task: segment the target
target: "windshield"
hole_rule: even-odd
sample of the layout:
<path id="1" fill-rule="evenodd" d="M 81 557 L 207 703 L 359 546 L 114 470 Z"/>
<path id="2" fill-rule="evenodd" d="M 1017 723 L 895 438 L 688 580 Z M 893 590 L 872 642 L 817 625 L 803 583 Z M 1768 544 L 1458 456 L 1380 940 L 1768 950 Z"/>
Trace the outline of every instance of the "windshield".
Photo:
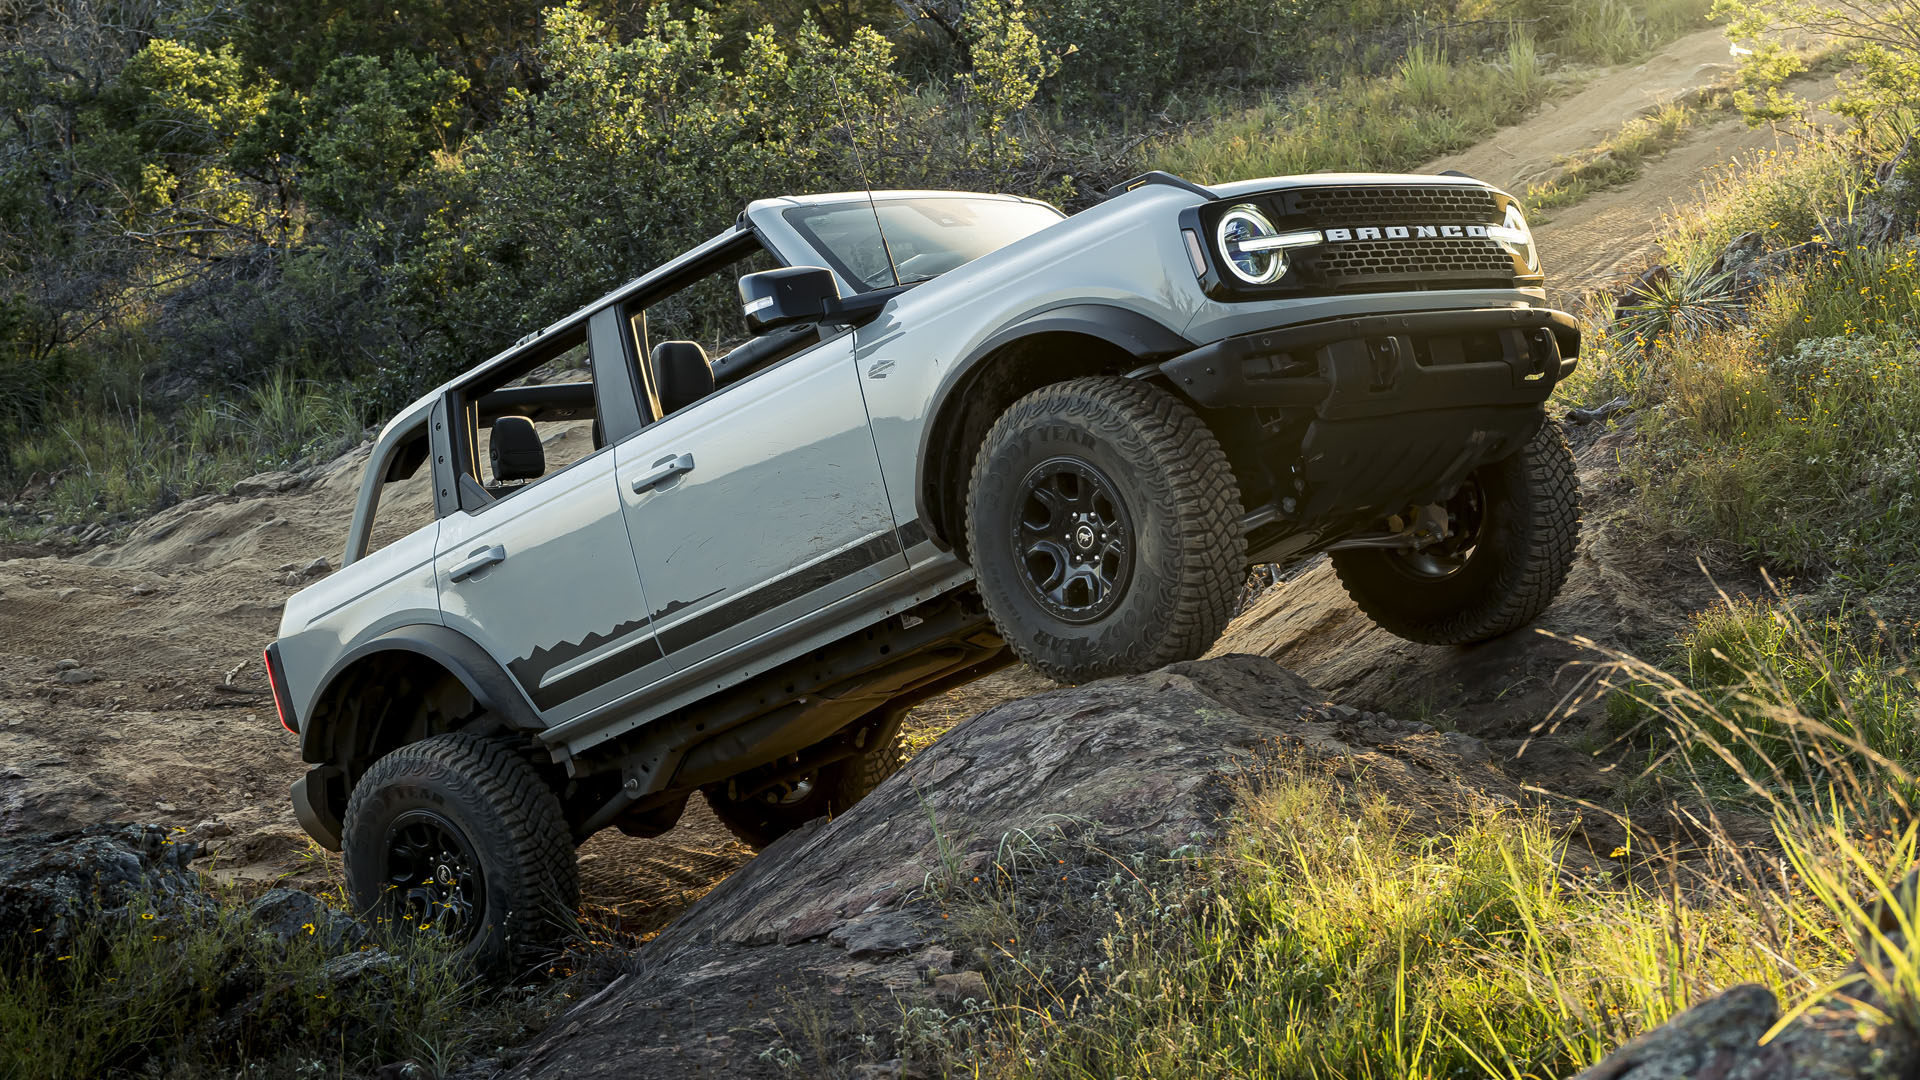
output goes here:
<path id="1" fill-rule="evenodd" d="M 832 261 L 834 269 L 864 291 L 895 284 L 886 254 L 890 248 L 901 285 L 928 280 L 1061 221 L 1063 216 L 1051 206 L 1005 200 L 954 197 L 879 200 L 877 210 L 888 244 L 883 249 L 875 223 L 875 206 L 864 199 L 786 210 L 784 217 L 818 251 Z"/>

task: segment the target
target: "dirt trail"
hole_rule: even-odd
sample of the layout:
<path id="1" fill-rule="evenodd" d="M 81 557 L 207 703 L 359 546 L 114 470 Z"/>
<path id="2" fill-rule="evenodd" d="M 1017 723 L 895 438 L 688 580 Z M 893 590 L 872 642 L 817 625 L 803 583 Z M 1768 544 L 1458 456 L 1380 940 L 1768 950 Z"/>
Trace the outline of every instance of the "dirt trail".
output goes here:
<path id="1" fill-rule="evenodd" d="M 1548 212 L 1535 229 L 1556 302 L 1565 302 L 1645 266 L 1654 252 L 1660 219 L 1693 196 L 1718 171 L 1742 158 L 1781 146 L 1789 138 L 1767 128 L 1752 128 L 1730 114 L 1689 132 L 1678 147 L 1646 165 L 1631 184 L 1595 194 L 1567 208 Z M 1565 157 L 1598 146 L 1629 120 L 1696 92 L 1725 83 L 1738 67 L 1723 29 L 1715 27 L 1679 39 L 1646 62 L 1598 76 L 1575 93 L 1468 150 L 1433 161 L 1423 171 L 1460 171 L 1516 193 L 1553 175 Z M 1817 105 L 1837 94 L 1834 78 L 1798 80 L 1792 90 Z M 1833 122 L 1833 116 L 1816 112 L 1816 120 Z"/>
<path id="2" fill-rule="evenodd" d="M 217 875 L 256 884 L 286 878 L 316 886 L 326 883 L 336 861 L 309 844 L 292 815 L 286 790 L 303 770 L 295 741 L 278 723 L 258 654 L 274 636 L 285 599 L 325 571 L 299 572 L 318 557 L 336 568 L 366 452 L 364 448 L 310 472 L 270 477 L 267 486 L 291 485 L 287 492 L 197 498 L 155 516 L 123 543 L 77 557 L 0 560 L 0 836 L 124 818 L 190 828 L 212 821 Z M 603 832 L 581 851 L 586 902 L 634 933 L 651 932 L 751 856 L 696 799 L 680 827 L 656 841 Z M 431 512 L 425 486 L 409 483 L 394 496 L 395 525 L 375 537 L 390 539 Z M 581 430 L 549 444 L 550 460 L 565 461 L 585 448 Z M 62 661 L 77 661 L 84 675 L 59 671 Z"/>
<path id="3" fill-rule="evenodd" d="M 1589 80 L 1576 93 L 1548 105 L 1522 123 L 1502 130 L 1474 147 L 1430 163 L 1423 172 L 1459 171 L 1513 192 L 1550 175 L 1561 158 L 1598 145 L 1630 118 L 1678 99 L 1692 91 L 1724 81 L 1737 67 L 1723 28 L 1715 27 L 1678 39 L 1642 64 L 1618 69 Z"/>
<path id="4" fill-rule="evenodd" d="M 217 870 L 242 880 L 326 881 L 334 863 L 308 844 L 291 816 L 286 789 L 302 770 L 294 740 L 278 725 L 259 661 L 286 597 L 325 570 L 301 573 L 316 558 L 337 566 L 365 448 L 326 465 L 261 481 L 253 495 L 198 498 L 159 514 L 122 543 L 76 557 L 48 555 L 0 560 L 0 836 L 123 818 L 209 828 L 218 837 Z M 1456 696 L 1461 706 L 1516 716 L 1515 701 L 1533 708 L 1565 688 L 1554 657 L 1511 646 L 1471 652 L 1418 650 L 1364 627 L 1322 566 L 1267 596 L 1231 630 L 1227 647 L 1272 654 L 1332 690 L 1411 704 Z M 1469 153 L 1437 163 L 1511 185 L 1565 153 L 1588 146 L 1660 98 L 1721 77 L 1730 58 L 1718 30 L 1685 37 L 1646 65 L 1598 78 L 1573 97 Z M 1630 185 L 1566 210 L 1539 230 L 1544 253 L 1561 287 L 1589 285 L 1642 257 L 1663 210 L 1695 188 L 1710 167 L 1766 139 L 1730 122 L 1704 129 Z M 602 833 L 581 851 L 586 900 L 637 933 L 655 930 L 750 856 L 696 800 L 679 828 L 654 841 Z M 1625 586 L 1620 568 L 1658 556 L 1610 542 L 1588 543 L 1575 582 L 1548 625 L 1602 635 L 1658 629 L 1670 623 L 1672 607 Z M 919 712 L 922 740 L 961 717 L 1039 688 L 1040 680 L 1016 669 L 930 703 Z M 430 511 L 425 489 L 401 493 L 395 507 L 419 516 Z M 1528 690 L 1501 705 L 1469 687 Z"/>
<path id="5" fill-rule="evenodd" d="M 1578 296 L 1583 291 L 1606 286 L 1621 275 L 1642 269 L 1653 259 L 1660 220 L 1697 193 L 1703 183 L 1741 159 L 1786 145 L 1792 138 L 1766 128 L 1750 128 L 1738 117 L 1728 117 L 1694 132 L 1686 141 L 1656 161 L 1649 162 L 1631 185 L 1599 193 L 1551 215 L 1535 229 L 1554 294 L 1559 298 Z M 1793 88 L 1813 102 L 1829 101 L 1838 90 L 1831 78 Z"/>

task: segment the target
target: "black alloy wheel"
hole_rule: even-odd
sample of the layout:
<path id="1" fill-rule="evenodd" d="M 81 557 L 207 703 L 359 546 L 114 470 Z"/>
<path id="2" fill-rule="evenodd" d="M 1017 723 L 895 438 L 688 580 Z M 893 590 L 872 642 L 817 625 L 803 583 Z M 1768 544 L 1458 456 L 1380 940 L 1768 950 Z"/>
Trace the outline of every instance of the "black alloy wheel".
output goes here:
<path id="1" fill-rule="evenodd" d="M 1070 457 L 1058 457 L 1040 463 L 1024 479 L 1025 499 L 1019 515 L 1012 522 L 1012 542 L 1024 570 L 1023 581 L 1033 597 L 1052 615 L 1068 623 L 1081 624 L 1099 620 L 1121 600 L 1131 579 L 1135 548 L 1130 517 L 1114 483 L 1092 464 Z"/>
<path id="2" fill-rule="evenodd" d="M 559 799 L 535 767 L 508 742 L 469 734 L 442 734 L 397 748 L 378 759 L 352 787 L 342 829 L 347 892 L 356 909 L 389 932 L 408 935 L 429 934 L 445 942 L 482 974 L 510 978 L 540 959 L 571 931 L 579 879 L 572 840 Z"/>
<path id="3" fill-rule="evenodd" d="M 1139 379 L 1105 376 L 1075 379 L 1041 388 L 1019 399 L 996 420 L 975 457 L 967 494 L 966 553 L 976 574 L 980 593 L 1000 635 L 1024 662 L 1057 681 L 1073 683 L 1149 670 L 1203 655 L 1217 640 L 1234 611 L 1246 570 L 1241 501 L 1235 476 L 1217 437 L 1188 403 L 1167 389 Z"/>
<path id="4" fill-rule="evenodd" d="M 427 810 L 412 810 L 401 815 L 389 826 L 387 844 L 387 885 L 399 918 L 421 931 L 436 931 L 449 940 L 464 943 L 485 920 L 485 896 L 483 871 L 464 835 L 440 814 Z"/>

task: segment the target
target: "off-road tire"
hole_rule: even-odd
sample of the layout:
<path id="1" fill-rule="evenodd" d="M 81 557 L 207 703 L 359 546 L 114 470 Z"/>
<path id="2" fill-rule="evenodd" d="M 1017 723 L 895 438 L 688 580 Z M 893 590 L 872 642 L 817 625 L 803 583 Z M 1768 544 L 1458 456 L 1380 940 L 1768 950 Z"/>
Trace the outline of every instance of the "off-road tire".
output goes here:
<path id="1" fill-rule="evenodd" d="M 460 832 L 478 863 L 484 905 L 460 953 L 480 973 L 508 978 L 539 958 L 570 928 L 579 897 L 576 855 L 558 797 L 532 765 L 503 742 L 458 732 L 436 736 L 396 749 L 375 762 L 353 788 L 344 819 L 343 847 L 348 895 L 358 910 L 405 933 L 414 929 L 397 908 L 404 902 L 389 885 L 389 832 L 410 810 L 431 812 Z"/>
<path id="2" fill-rule="evenodd" d="M 1562 587 L 1573 564 L 1581 526 L 1580 494 L 1573 456 L 1556 422 L 1547 419 L 1525 447 L 1505 459 L 1482 467 L 1474 475 L 1484 499 L 1484 517 L 1473 549 L 1465 564 L 1446 577 L 1426 577 L 1413 570 L 1403 554 L 1383 550 L 1359 549 L 1331 552 L 1332 566 L 1349 596 L 1375 623 L 1399 637 L 1424 644 L 1465 645 L 1490 639 L 1529 625 L 1545 611 Z"/>
<path id="3" fill-rule="evenodd" d="M 844 813 L 897 771 L 905 760 L 901 717 L 870 733 L 870 749 L 822 768 L 813 778 L 812 786 L 804 797 L 788 802 L 770 802 L 760 799 L 735 800 L 728 798 L 726 782 L 710 785 L 704 792 L 716 817 L 738 839 L 758 851 L 808 821 Z"/>
<path id="4" fill-rule="evenodd" d="M 1187 403 L 1158 386 L 1118 377 L 1092 377 L 1054 384 L 1020 398 L 992 425 L 973 464 L 967 503 L 967 547 L 986 606 L 1002 636 L 1021 660 L 1057 681 L 1069 683 L 1147 671 L 1169 663 L 1196 658 L 1212 646 L 1233 616 L 1247 569 L 1239 492 L 1230 464 L 1215 435 Z M 1091 466 L 1111 485 L 1131 519 L 1131 568 L 1114 604 L 1094 621 L 1071 622 L 1050 610 L 1028 585 L 1015 520 L 1026 504 L 1028 478 L 1051 461 L 1067 459 Z"/>

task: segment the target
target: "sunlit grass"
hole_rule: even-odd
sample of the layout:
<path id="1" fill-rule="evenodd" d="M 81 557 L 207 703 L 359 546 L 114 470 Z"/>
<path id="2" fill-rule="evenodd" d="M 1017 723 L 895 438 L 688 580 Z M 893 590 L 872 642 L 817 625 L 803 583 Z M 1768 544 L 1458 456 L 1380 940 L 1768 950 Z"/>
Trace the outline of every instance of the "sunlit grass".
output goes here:
<path id="1" fill-rule="evenodd" d="M 1823 138 L 1797 142 L 1783 148 L 1750 154 L 1715 170 L 1698 191 L 1690 193 L 1687 205 L 1669 216 L 1662 233 L 1669 262 L 1688 267 L 1709 263 L 1731 239 L 1750 232 L 1761 234 L 1769 247 L 1782 248 L 1814 238 L 1819 232 L 1823 217 L 1855 205 L 1872 183 L 1853 146 Z"/>
<path id="2" fill-rule="evenodd" d="M 1920 335 L 1920 252 L 1905 244 L 1870 246 L 1847 241 L 1844 223 L 1861 198 L 1868 167 L 1849 144 L 1816 141 L 1790 151 L 1757 155 L 1710 183 L 1702 206 L 1674 217 L 1667 249 L 1676 281 L 1590 341 L 1580 373 L 1559 399 L 1574 405 L 1625 395 L 1636 408 L 1637 433 L 1621 458 L 1643 517 L 1659 530 L 1732 550 L 1776 572 L 1823 577 L 1844 591 L 1889 595 L 1909 590 L 1920 575 L 1912 539 L 1920 524 Z M 1700 278 L 1732 238 L 1746 235 L 1760 255 L 1742 254 L 1724 269 L 1729 281 L 1754 257 L 1785 259 L 1771 271 L 1747 278 L 1748 293 L 1728 309 L 1724 289 L 1689 291 L 1682 283 Z M 1822 220 L 1841 223 L 1831 239 Z"/>
<path id="3" fill-rule="evenodd" d="M 1529 186 L 1523 197 L 1530 214 L 1572 205 L 1599 191 L 1627 183 L 1639 175 L 1642 164 L 1675 147 L 1698 122 L 1703 111 L 1717 110 L 1718 102 L 1701 103 L 1674 102 L 1663 106 L 1651 115 L 1634 118 L 1597 147 L 1570 158 L 1553 177 Z"/>
<path id="4" fill-rule="evenodd" d="M 1148 155 L 1148 167 L 1167 170 L 1203 183 L 1321 171 L 1400 171 L 1464 146 L 1504 123 L 1514 122 L 1545 97 L 1546 87 L 1538 55 L 1529 47 L 1515 47 L 1502 62 L 1453 61 L 1436 51 L 1416 48 L 1389 77 L 1356 79 L 1298 91 L 1224 116 L 1156 146 Z"/>
<path id="5" fill-rule="evenodd" d="M 1611 826 L 1625 841 L 1589 855 L 1571 813 L 1493 803 L 1462 789 L 1437 821 L 1415 817 L 1389 783 L 1380 790 L 1284 753 L 1241 776 L 1234 821 L 1223 844 L 1147 856 L 1105 851 L 1065 829 L 1003 838 L 993 864 L 944 897 L 950 921 L 993 970 L 992 999 L 928 1037 L 922 1010 L 904 1026 L 960 1074 L 990 1077 L 1366 1077 L 1423 1080 L 1465 1076 L 1550 1080 L 1595 1063 L 1617 1045 L 1738 983 L 1763 984 L 1789 1009 L 1825 996 L 1863 943 L 1874 940 L 1875 903 L 1895 902 L 1902 920 L 1914 919 L 1913 897 L 1894 897 L 1896 881 L 1917 852 L 1906 809 L 1907 771 L 1896 761 L 1862 746 L 1836 717 L 1863 715 L 1889 694 L 1915 701 L 1911 681 L 1890 664 L 1861 665 L 1791 619 L 1740 607 L 1703 626 L 1687 648 L 1712 655 L 1750 631 L 1764 631 L 1763 647 L 1724 655 L 1721 668 L 1669 671 L 1619 654 L 1607 658 L 1605 684 L 1633 695 L 1647 743 L 1692 748 L 1655 764 L 1688 800 L 1686 842 L 1665 847 L 1665 810 Z M 1882 941 L 1897 957 L 1879 990 L 1908 1023 L 1920 998 L 1909 946 Z M 1732 786 L 1752 809 L 1745 828 L 1729 828 L 1705 799 Z M 1772 819 L 1772 838 L 1756 843 L 1752 823 Z"/>

